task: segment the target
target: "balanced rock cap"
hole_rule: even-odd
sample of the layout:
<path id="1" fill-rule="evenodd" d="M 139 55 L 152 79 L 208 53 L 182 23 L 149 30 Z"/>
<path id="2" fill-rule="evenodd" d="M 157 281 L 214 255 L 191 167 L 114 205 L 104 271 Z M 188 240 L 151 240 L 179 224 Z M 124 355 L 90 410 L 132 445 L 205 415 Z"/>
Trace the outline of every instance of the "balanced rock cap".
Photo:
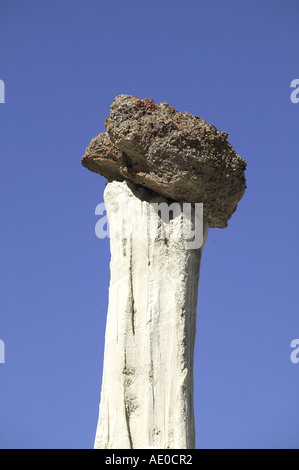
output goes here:
<path id="1" fill-rule="evenodd" d="M 235 151 L 227 139 L 228 134 L 207 123 L 204 119 L 186 112 L 182 114 L 167 103 L 155 104 L 152 99 L 141 99 L 135 96 L 119 95 L 114 100 L 110 108 L 110 117 L 104 121 L 107 132 L 101 133 L 92 140 L 81 160 L 83 166 L 106 177 L 109 182 L 114 180 L 121 181 L 128 179 L 161 195 L 179 202 L 203 203 L 203 215 L 209 227 L 225 228 L 236 208 L 246 189 L 245 171 L 246 163 Z"/>

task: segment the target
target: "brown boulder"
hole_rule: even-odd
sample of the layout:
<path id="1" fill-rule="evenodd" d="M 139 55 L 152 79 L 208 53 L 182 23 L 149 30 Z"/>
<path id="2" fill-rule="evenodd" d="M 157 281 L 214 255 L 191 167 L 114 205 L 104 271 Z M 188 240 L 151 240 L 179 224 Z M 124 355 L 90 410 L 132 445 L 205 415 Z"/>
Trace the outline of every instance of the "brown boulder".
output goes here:
<path id="1" fill-rule="evenodd" d="M 246 189 L 245 175 L 246 163 L 235 151 L 227 139 L 228 134 L 217 129 L 199 117 L 186 113 L 180 113 L 167 103 L 156 104 L 150 99 L 141 99 L 135 96 L 119 95 L 114 100 L 110 109 L 110 117 L 105 120 L 106 132 L 100 134 L 91 141 L 82 160 L 83 166 L 106 177 L 108 181 L 129 179 L 135 183 L 146 187 L 168 198 L 182 202 L 203 203 L 204 217 L 210 227 L 224 228 L 236 208 Z"/>

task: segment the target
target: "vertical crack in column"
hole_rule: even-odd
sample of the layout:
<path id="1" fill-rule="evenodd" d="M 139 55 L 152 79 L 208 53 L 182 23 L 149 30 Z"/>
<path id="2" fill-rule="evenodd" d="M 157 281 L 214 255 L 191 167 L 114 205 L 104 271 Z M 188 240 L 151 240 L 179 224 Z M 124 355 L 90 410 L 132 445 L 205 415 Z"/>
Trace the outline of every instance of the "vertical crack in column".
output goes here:
<path id="1" fill-rule="evenodd" d="M 125 418 L 128 437 L 130 445 L 130 449 L 133 449 L 133 442 L 131 430 L 130 425 L 130 411 L 131 413 L 130 404 L 130 400 L 128 396 L 128 389 L 130 386 L 132 382 L 130 378 L 130 369 L 127 368 L 127 358 L 126 347 L 124 350 L 124 367 L 122 373 L 123 384 L 124 408 Z"/>
<path id="2" fill-rule="evenodd" d="M 133 337 L 135 334 L 135 303 L 134 298 L 133 277 L 133 263 L 132 256 L 133 258 L 132 251 L 132 244 L 133 242 L 131 238 L 130 247 L 129 268 L 129 283 L 128 290 L 129 288 L 128 307 L 127 305 L 128 314 L 131 318 L 131 323 Z"/>

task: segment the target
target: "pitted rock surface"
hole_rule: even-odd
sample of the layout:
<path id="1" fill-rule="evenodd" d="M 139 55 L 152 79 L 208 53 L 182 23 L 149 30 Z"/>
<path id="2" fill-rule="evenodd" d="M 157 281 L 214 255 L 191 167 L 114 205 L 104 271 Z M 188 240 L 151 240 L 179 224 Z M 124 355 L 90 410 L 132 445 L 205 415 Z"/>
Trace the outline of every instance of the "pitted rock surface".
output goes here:
<path id="1" fill-rule="evenodd" d="M 92 140 L 82 159 L 83 166 L 106 177 L 108 182 L 130 180 L 168 198 L 181 202 L 203 203 L 204 218 L 209 227 L 225 228 L 236 208 L 246 189 L 245 171 L 246 163 L 235 151 L 227 139 L 228 133 L 220 131 L 200 117 L 192 115 L 188 112 L 180 113 L 167 103 L 155 104 L 152 99 L 144 99 L 127 95 L 119 95 L 114 100 L 110 108 L 110 117 L 104 121 L 107 132 L 101 133 Z"/>

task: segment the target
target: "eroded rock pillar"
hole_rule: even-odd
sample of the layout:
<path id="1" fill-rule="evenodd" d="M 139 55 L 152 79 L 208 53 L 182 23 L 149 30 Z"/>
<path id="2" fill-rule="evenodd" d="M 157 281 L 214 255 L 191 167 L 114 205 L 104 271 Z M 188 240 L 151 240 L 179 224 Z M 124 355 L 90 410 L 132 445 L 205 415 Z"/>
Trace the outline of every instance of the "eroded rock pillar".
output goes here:
<path id="1" fill-rule="evenodd" d="M 125 181 L 107 183 L 104 196 L 110 228 L 110 245 L 111 251 L 109 301 L 106 329 L 104 361 L 99 416 L 94 448 L 134 449 L 146 447 L 187 449 L 195 446 L 193 395 L 193 364 L 199 272 L 203 247 L 207 234 L 207 227 L 203 226 L 203 245 L 197 249 L 187 247 L 183 235 L 180 239 L 171 232 L 176 224 L 181 223 L 185 214 L 174 215 L 173 219 L 166 223 L 152 208 L 153 192 Z M 149 219 L 152 227 L 153 219 L 160 229 L 171 229 L 168 238 L 154 237 L 149 229 Z M 167 201 L 161 196 L 155 195 L 155 202 Z"/>

